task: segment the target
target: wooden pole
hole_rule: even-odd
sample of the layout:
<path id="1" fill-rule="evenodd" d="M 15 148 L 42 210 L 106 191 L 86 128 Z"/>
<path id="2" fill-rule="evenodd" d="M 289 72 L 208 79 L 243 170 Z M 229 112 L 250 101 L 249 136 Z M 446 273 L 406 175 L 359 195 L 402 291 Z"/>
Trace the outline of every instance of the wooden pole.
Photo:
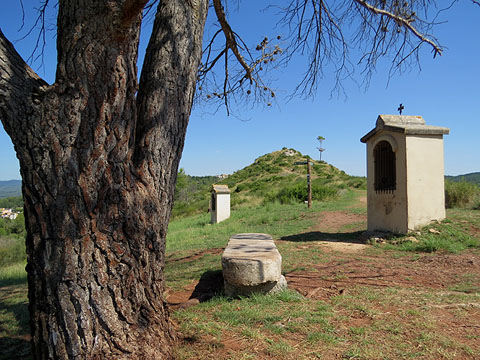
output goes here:
<path id="1" fill-rule="evenodd" d="M 307 159 L 307 178 L 308 196 L 308 208 L 310 209 L 312 205 L 312 199 L 311 180 L 311 164 L 309 159 Z"/>

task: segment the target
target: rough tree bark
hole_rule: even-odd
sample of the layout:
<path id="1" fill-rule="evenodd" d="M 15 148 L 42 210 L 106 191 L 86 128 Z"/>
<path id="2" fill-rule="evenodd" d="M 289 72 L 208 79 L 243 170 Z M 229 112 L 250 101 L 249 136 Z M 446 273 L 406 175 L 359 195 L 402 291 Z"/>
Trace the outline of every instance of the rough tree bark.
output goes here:
<path id="1" fill-rule="evenodd" d="M 28 276 L 33 352 L 35 359 L 160 359 L 172 357 L 174 334 L 169 325 L 168 312 L 163 299 L 164 283 L 163 269 L 166 230 L 172 205 L 175 181 L 194 93 L 208 2 L 204 0 L 178 0 L 160 1 L 139 84 L 136 64 L 142 12 L 147 0 L 94 1 L 60 0 L 59 4 L 57 41 L 58 63 L 55 84 L 49 85 L 31 70 L 0 31 L 0 118 L 15 147 L 21 168 L 27 232 Z"/>

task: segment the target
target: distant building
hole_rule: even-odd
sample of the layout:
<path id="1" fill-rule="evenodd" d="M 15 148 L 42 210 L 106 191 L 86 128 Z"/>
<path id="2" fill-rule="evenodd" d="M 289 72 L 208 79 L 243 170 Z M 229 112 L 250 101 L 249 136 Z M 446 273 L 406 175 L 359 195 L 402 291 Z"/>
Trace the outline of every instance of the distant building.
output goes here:
<path id="1" fill-rule="evenodd" d="M 14 212 L 12 209 L 0 208 L 0 213 L 1 213 L 0 217 L 6 219 L 14 220 L 17 218 L 18 214 L 19 213 Z"/>
<path id="2" fill-rule="evenodd" d="M 222 174 L 217 176 L 218 178 L 218 179 L 222 180 L 227 178 L 229 175 L 227 174 Z"/>

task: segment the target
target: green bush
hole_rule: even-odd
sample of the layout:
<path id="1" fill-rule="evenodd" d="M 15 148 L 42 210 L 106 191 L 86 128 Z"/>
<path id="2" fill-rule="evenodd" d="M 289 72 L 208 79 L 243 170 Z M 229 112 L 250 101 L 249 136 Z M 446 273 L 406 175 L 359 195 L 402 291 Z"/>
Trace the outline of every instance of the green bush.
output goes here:
<path id="1" fill-rule="evenodd" d="M 289 164 L 286 160 L 286 158 L 283 154 L 282 156 L 280 156 L 276 159 L 273 162 L 274 165 L 281 167 L 285 167 L 289 166 Z"/>
<path id="2" fill-rule="evenodd" d="M 360 177 L 356 178 L 354 178 L 346 181 L 346 184 L 350 187 L 356 188 L 359 189 L 366 189 L 366 178 Z"/>
<path id="3" fill-rule="evenodd" d="M 248 185 L 244 183 L 240 183 L 242 184 L 238 184 L 235 190 L 236 193 L 244 191 L 248 189 Z"/>
<path id="4" fill-rule="evenodd" d="M 23 213 L 20 213 L 15 220 L 0 218 L 0 236 L 17 235 L 21 237 L 25 237 L 26 233 L 25 226 L 25 221 Z"/>
<path id="5" fill-rule="evenodd" d="M 21 209 L 23 212 L 23 200 L 22 196 L 17 196 L 19 197 L 9 197 L 0 199 L 0 208 L 8 208 Z"/>
<path id="6" fill-rule="evenodd" d="M 209 205 L 209 199 L 200 199 L 193 202 L 185 202 L 179 201 L 175 202 L 172 211 L 171 215 L 172 219 L 177 218 L 187 217 L 195 214 L 207 212 Z"/>
<path id="7" fill-rule="evenodd" d="M 26 256 L 25 239 L 23 236 L 15 235 L 8 236 L 0 236 L 0 267 L 2 267 L 24 261 L 26 261 Z"/>
<path id="8" fill-rule="evenodd" d="M 266 195 L 264 201 L 265 203 L 272 202 L 279 202 L 282 204 L 287 204 L 307 201 L 308 197 L 307 185 L 303 183 L 299 183 L 294 185 L 284 188 L 277 192 L 271 192 Z M 312 200 L 319 201 L 324 201 L 332 199 L 338 196 L 338 189 L 328 186 L 321 186 L 316 184 L 312 184 Z"/>
<path id="9" fill-rule="evenodd" d="M 446 208 L 465 208 L 474 207 L 477 205 L 480 198 L 480 187 L 472 183 L 464 181 L 458 182 L 447 181 L 445 183 L 445 198 Z"/>

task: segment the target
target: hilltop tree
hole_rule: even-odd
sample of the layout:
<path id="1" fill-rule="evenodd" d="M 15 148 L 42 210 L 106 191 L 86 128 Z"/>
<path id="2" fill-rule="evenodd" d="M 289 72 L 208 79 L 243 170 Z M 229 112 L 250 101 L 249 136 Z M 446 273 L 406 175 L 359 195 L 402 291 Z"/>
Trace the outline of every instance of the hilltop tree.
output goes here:
<path id="1" fill-rule="evenodd" d="M 55 82 L 49 85 L 30 68 L 0 30 L 0 118 L 15 147 L 21 170 L 27 233 L 26 242 L 28 261 L 27 267 L 33 351 L 35 359 L 143 359 L 170 358 L 175 337 L 163 297 L 164 286 L 165 238 L 174 195 L 175 181 L 196 86 L 206 92 L 205 98 L 222 101 L 228 109 L 231 99 L 250 96 L 264 101 L 277 95 L 263 82 L 262 77 L 272 61 L 286 62 L 296 53 L 310 53 L 310 64 L 297 90 L 303 93 L 313 93 L 324 65 L 330 60 L 337 65 L 337 80 L 348 74 L 348 40 L 341 28 L 355 23 L 360 29 L 352 39 L 354 46 L 363 46 L 366 69 L 372 69 L 380 55 L 392 55 L 394 66 L 405 64 L 408 58 L 416 59 L 420 46 L 426 43 L 436 55 L 443 50 L 428 33 L 432 25 L 419 17 L 429 2 L 386 0 L 356 0 L 341 2 L 292 0 L 287 4 L 282 21 L 292 29 L 289 49 L 271 48 L 267 38 L 250 51 L 228 23 L 220 0 L 212 0 L 220 29 L 205 46 L 202 61 L 202 40 L 209 0 L 169 0 L 150 3 L 146 0 L 59 0 L 58 5 L 57 34 L 57 65 Z M 138 84 L 137 63 L 139 35 L 144 11 L 155 4 L 157 13 Z M 220 65 L 223 76 L 210 77 Z"/>
<path id="2" fill-rule="evenodd" d="M 319 160 L 322 161 L 322 154 L 326 149 L 325 150 L 322 146 L 322 144 L 325 139 L 323 136 L 318 136 L 317 139 L 318 140 L 320 145 L 316 148 L 319 150 L 320 154 Z"/>

